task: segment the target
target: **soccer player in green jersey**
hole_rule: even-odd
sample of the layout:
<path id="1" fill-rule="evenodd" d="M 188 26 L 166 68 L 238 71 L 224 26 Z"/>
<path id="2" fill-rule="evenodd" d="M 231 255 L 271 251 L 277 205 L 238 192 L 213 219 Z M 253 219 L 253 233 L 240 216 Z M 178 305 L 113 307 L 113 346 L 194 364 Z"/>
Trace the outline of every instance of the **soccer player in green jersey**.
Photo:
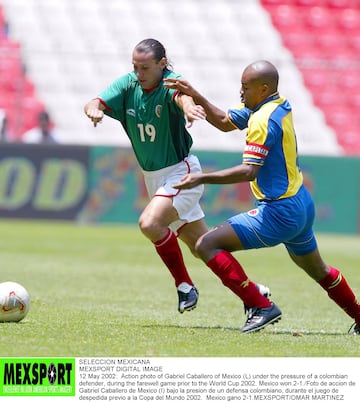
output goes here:
<path id="1" fill-rule="evenodd" d="M 195 256 L 195 241 L 207 231 L 203 212 L 199 204 L 203 191 L 203 185 L 191 190 L 174 190 L 173 185 L 186 173 L 201 173 L 201 166 L 196 156 L 189 154 L 193 142 L 186 126 L 186 118 L 190 126 L 194 120 L 206 118 L 203 108 L 193 102 L 192 98 L 177 91 L 165 88 L 162 79 L 170 77 L 181 77 L 173 72 L 167 58 L 164 46 L 155 39 L 145 39 L 135 46 L 132 56 L 133 71 L 118 78 L 95 98 L 89 101 L 84 108 L 85 113 L 95 126 L 107 115 L 119 121 L 122 125 L 131 142 L 135 154 L 144 175 L 146 186 L 150 200 L 139 218 L 139 225 L 143 234 L 152 241 L 157 252 L 173 276 L 178 295 L 178 311 L 182 313 L 195 308 L 198 300 L 198 292 L 186 268 L 177 237 L 184 241 Z"/>
<path id="2" fill-rule="evenodd" d="M 313 199 L 303 184 L 303 177 L 299 166 L 295 131 L 292 118 L 292 109 L 290 103 L 278 93 L 278 84 L 279 76 L 276 67 L 268 61 L 259 60 L 246 67 L 242 75 L 240 94 L 242 103 L 239 107 L 230 109 L 227 113 L 212 104 L 186 81 L 169 78 L 165 85 L 170 88 L 179 90 L 191 96 L 205 111 L 209 122 L 223 131 L 247 128 L 246 143 L 241 164 L 221 171 L 199 174 L 187 174 L 174 188 L 179 189 L 189 189 L 206 184 L 228 184 L 248 181 L 257 202 L 257 207 L 249 211 L 237 214 L 200 237 L 196 245 L 196 251 L 206 264 L 247 306 L 248 317 L 241 332 L 255 332 L 281 319 L 282 312 L 276 305 L 261 294 L 255 284 L 249 279 L 240 263 L 231 253 L 237 250 L 256 249 L 284 244 L 291 259 L 325 290 L 330 298 L 355 321 L 349 332 L 356 335 L 360 334 L 360 304 L 345 278 L 338 269 L 326 263 L 321 257 L 313 229 L 315 210 Z"/>

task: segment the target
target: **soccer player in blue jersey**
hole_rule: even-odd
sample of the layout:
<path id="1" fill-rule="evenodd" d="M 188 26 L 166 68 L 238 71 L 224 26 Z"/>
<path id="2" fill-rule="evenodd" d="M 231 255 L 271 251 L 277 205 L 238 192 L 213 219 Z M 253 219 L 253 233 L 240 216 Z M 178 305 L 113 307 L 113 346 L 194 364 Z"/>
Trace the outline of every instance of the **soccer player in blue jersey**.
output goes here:
<path id="1" fill-rule="evenodd" d="M 172 185 L 177 182 L 187 173 L 201 173 L 201 166 L 196 156 L 190 154 L 192 139 L 186 127 L 186 118 L 190 127 L 194 120 L 206 118 L 203 108 L 193 102 L 192 98 L 175 90 L 165 88 L 163 84 L 164 78 L 181 76 L 173 72 L 167 58 L 164 46 L 155 39 L 145 39 L 136 45 L 132 54 L 133 71 L 118 78 L 96 97 L 88 102 L 84 108 L 85 113 L 95 126 L 107 115 L 119 121 L 122 125 L 131 142 L 136 157 L 143 172 L 150 201 L 139 218 L 139 225 L 143 234 L 152 241 L 157 252 L 173 276 L 178 295 L 178 311 L 182 313 L 195 308 L 198 300 L 198 292 L 186 268 L 177 237 L 184 241 L 195 255 L 195 241 L 207 231 L 203 212 L 199 204 L 203 191 L 203 186 L 184 191 L 175 190 Z"/>
<path id="2" fill-rule="evenodd" d="M 228 184 L 249 181 L 253 193 L 257 201 L 257 207 L 247 212 L 239 214 L 218 225 L 198 239 L 195 250 L 208 266 L 244 303 L 248 311 L 247 320 L 241 331 L 246 332 L 257 331 L 281 318 L 281 310 L 272 302 L 261 294 L 254 283 L 249 279 L 243 268 L 231 253 L 237 250 L 253 249 L 273 246 L 283 243 L 293 261 L 321 286 L 328 294 L 355 322 L 349 332 L 355 334 L 360 334 L 360 304 L 352 290 L 339 270 L 325 263 L 320 255 L 313 230 L 315 210 L 312 198 L 303 184 L 303 178 L 298 162 L 297 146 L 291 107 L 288 101 L 278 93 L 278 72 L 274 65 L 267 61 L 261 60 L 248 65 L 243 72 L 240 92 L 242 104 L 237 108 L 231 109 L 226 113 L 211 103 L 187 82 L 183 80 L 169 79 L 164 84 L 169 88 L 176 89 L 192 97 L 196 103 L 203 107 L 207 115 L 206 119 L 213 125 L 223 131 L 248 128 L 242 164 L 223 170 L 201 174 L 187 174 L 174 188 L 179 189 L 190 189 L 202 184 Z"/>

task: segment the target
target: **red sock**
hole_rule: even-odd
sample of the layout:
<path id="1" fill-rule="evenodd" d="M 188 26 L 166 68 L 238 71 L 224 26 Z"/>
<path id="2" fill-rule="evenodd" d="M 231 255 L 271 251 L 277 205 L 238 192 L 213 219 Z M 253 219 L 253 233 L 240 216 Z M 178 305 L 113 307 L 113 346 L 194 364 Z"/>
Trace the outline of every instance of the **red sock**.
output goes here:
<path id="1" fill-rule="evenodd" d="M 176 288 L 180 283 L 185 282 L 190 285 L 194 285 L 187 271 L 183 258 L 182 253 L 175 234 L 169 229 L 165 237 L 162 239 L 154 243 L 157 252 L 165 264 L 168 268 L 175 281 Z"/>
<path id="2" fill-rule="evenodd" d="M 234 258 L 232 254 L 222 249 L 216 256 L 209 260 L 207 264 L 216 275 L 220 278 L 224 285 L 234 292 L 237 296 L 241 298 L 245 305 L 249 307 L 258 307 L 262 308 L 271 306 L 270 301 L 258 291 L 255 283 L 250 281 L 238 261 Z"/>
<path id="3" fill-rule="evenodd" d="M 330 270 L 327 276 L 318 283 L 327 291 L 330 298 L 344 310 L 349 316 L 355 320 L 358 325 L 360 325 L 360 304 L 352 290 L 347 283 L 346 279 L 342 275 L 340 271 L 333 267 L 330 267 Z"/>

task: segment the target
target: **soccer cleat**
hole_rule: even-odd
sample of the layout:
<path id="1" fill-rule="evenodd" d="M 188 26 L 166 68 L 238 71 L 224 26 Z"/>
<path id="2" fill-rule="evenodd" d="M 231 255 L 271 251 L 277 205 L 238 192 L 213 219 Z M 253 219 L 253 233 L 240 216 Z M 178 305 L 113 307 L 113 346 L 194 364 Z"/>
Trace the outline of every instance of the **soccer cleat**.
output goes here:
<path id="1" fill-rule="evenodd" d="M 273 324 L 280 320 L 282 315 L 281 311 L 273 302 L 270 307 L 264 308 L 260 308 L 254 307 L 248 309 L 248 317 L 244 326 L 241 330 L 245 333 L 255 332 L 260 330 L 270 324 Z"/>
<path id="2" fill-rule="evenodd" d="M 195 308 L 198 301 L 199 295 L 199 293 L 195 286 L 187 284 L 188 283 L 183 282 L 178 286 L 177 290 L 179 302 L 178 305 L 178 310 L 181 314 L 185 311 L 189 311 L 194 309 Z"/>
<path id="3" fill-rule="evenodd" d="M 360 326 L 355 323 L 350 327 L 350 328 L 348 332 L 351 335 L 360 335 Z"/>
<path id="4" fill-rule="evenodd" d="M 270 299 L 271 293 L 269 288 L 261 284 L 256 284 L 256 286 L 260 293 L 267 298 Z M 244 304 L 244 310 L 245 314 L 247 314 L 249 310 L 249 307 Z"/>

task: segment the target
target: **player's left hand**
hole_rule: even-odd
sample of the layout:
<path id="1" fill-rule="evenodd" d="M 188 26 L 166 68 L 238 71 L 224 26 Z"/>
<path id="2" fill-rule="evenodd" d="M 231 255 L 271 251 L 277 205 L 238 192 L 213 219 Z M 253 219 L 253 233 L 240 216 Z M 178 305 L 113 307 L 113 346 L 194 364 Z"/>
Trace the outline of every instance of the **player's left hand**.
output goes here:
<path id="1" fill-rule="evenodd" d="M 188 123 L 187 127 L 190 128 L 195 120 L 205 120 L 206 118 L 206 113 L 203 107 L 199 105 L 194 105 L 184 110 Z"/>

